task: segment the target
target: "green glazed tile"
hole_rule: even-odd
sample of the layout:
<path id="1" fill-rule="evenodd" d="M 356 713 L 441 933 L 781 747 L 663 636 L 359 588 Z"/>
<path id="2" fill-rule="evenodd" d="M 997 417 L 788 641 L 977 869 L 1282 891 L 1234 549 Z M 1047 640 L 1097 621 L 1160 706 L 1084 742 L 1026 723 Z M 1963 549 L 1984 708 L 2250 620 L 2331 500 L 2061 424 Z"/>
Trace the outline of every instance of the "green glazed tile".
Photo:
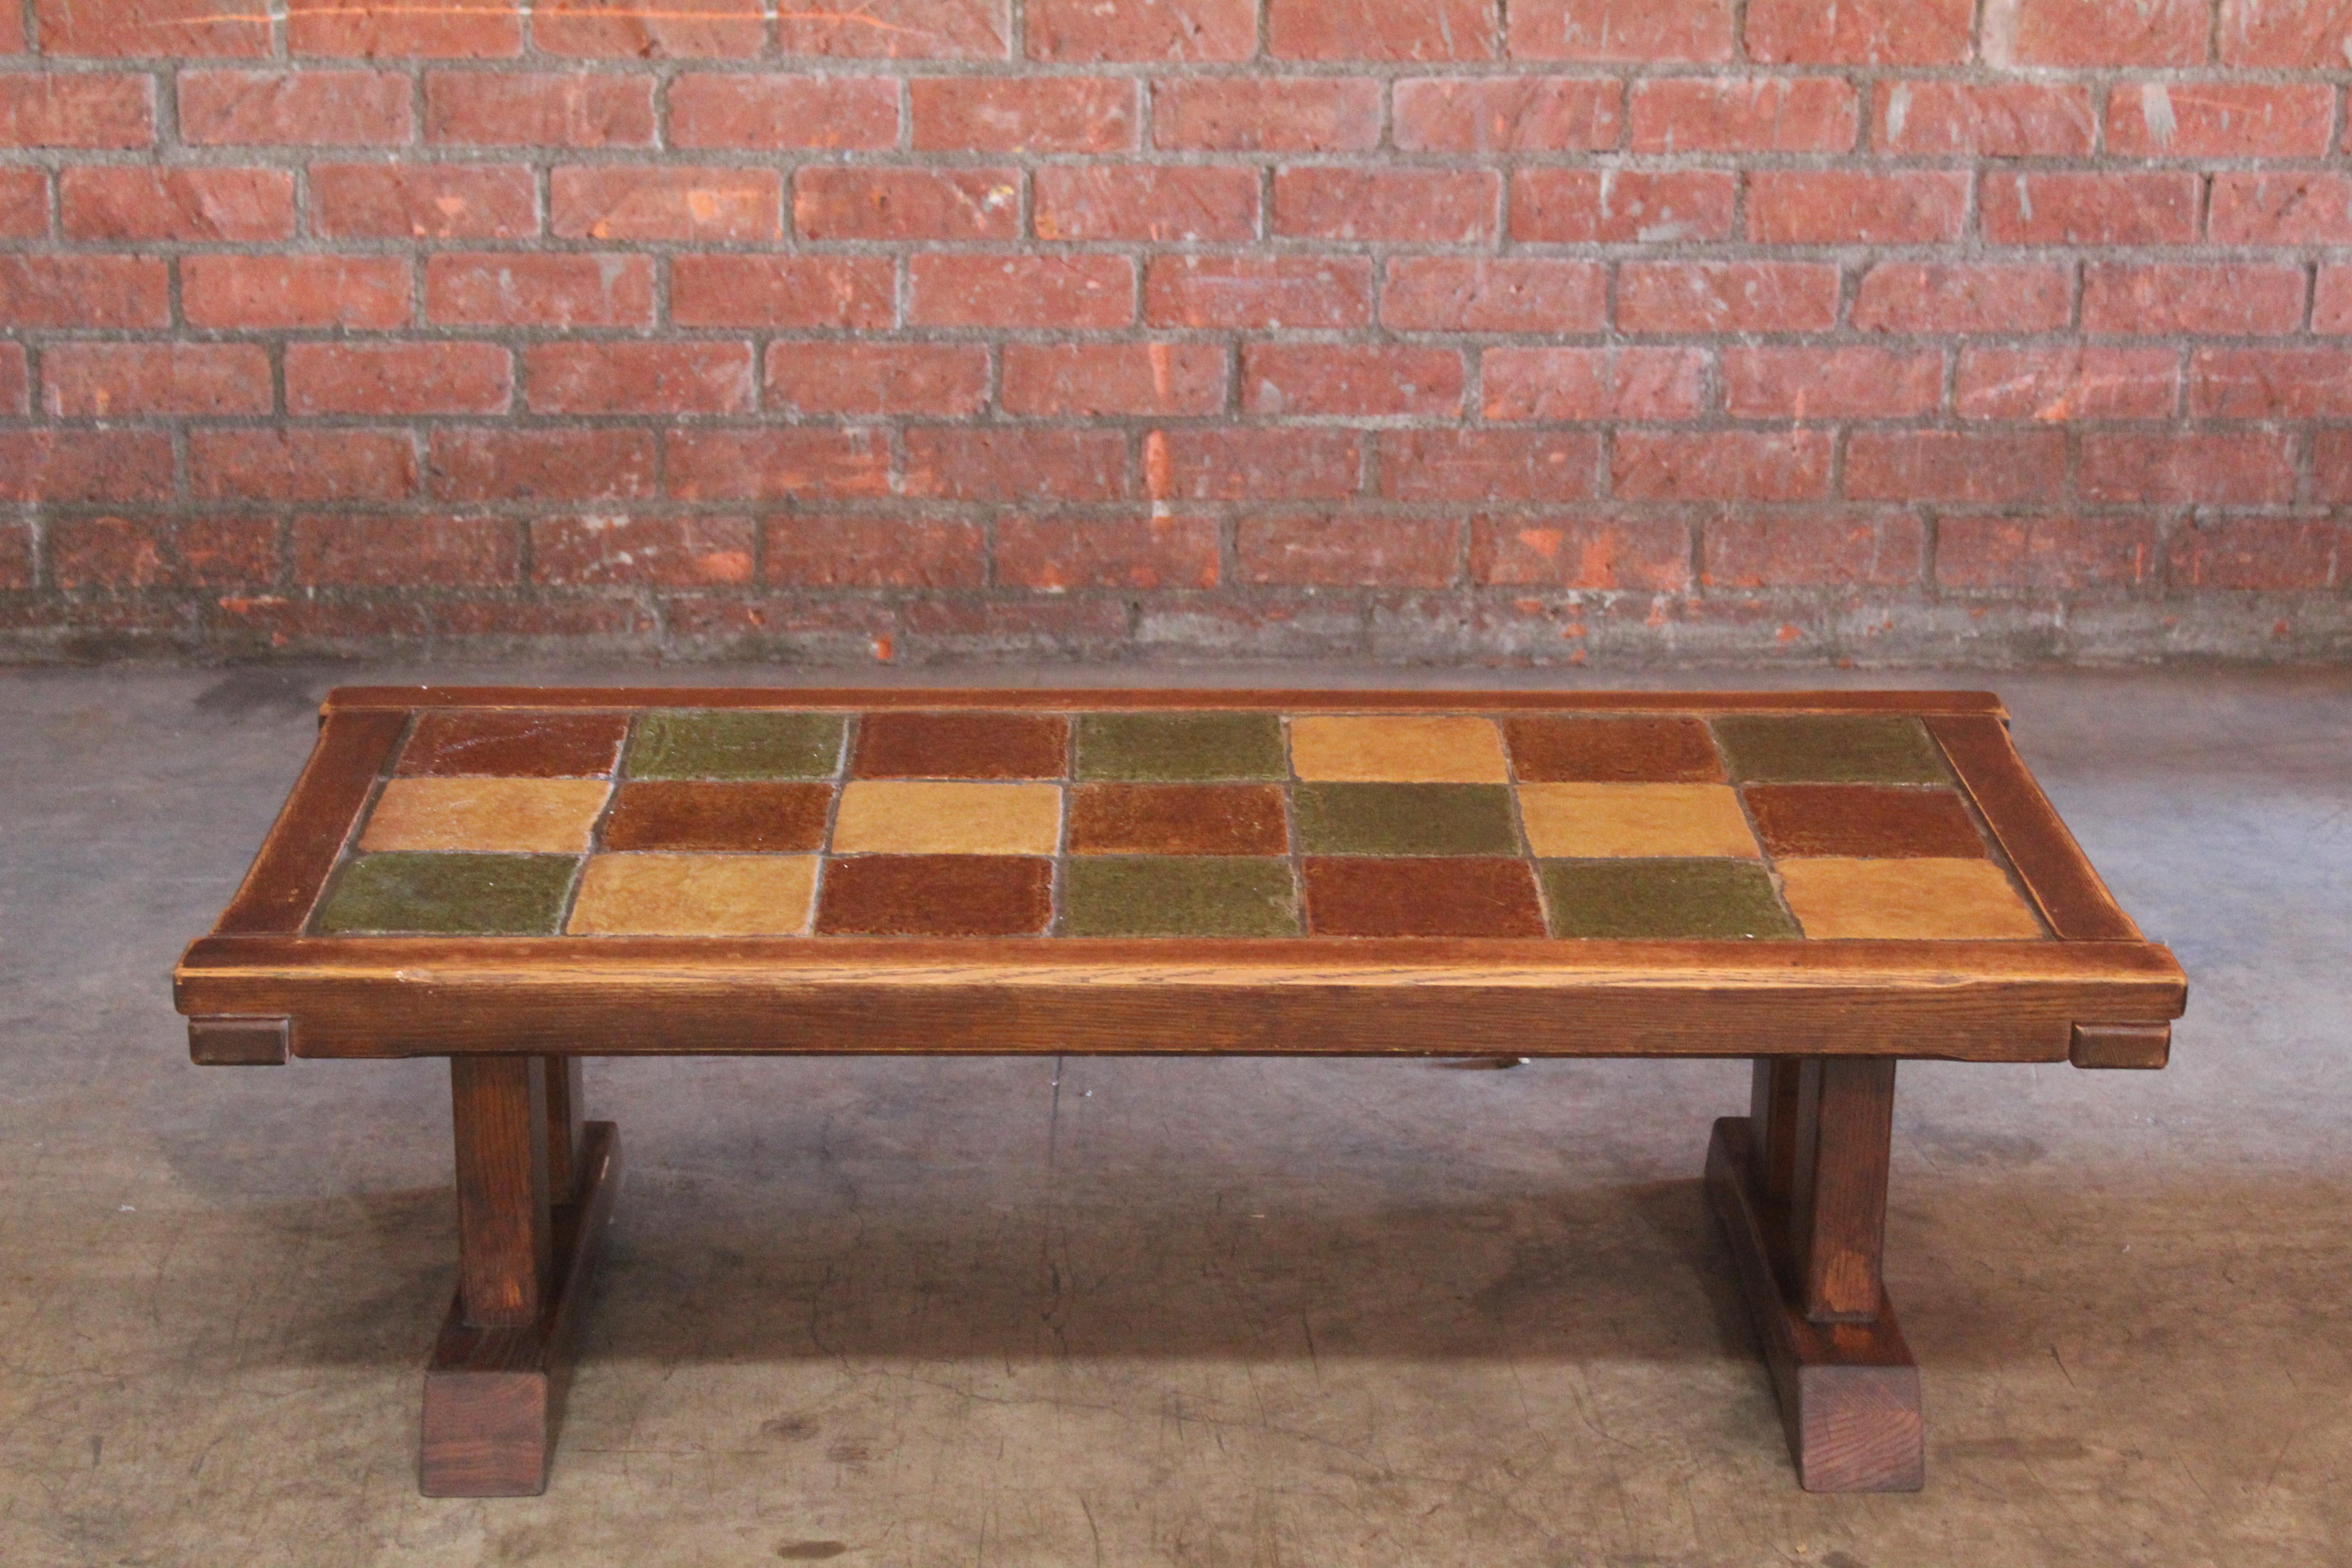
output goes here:
<path id="1" fill-rule="evenodd" d="M 1297 786 L 1295 803 L 1300 852 L 1310 855 L 1446 855 L 1513 856 L 1519 852 L 1508 786 L 1495 784 L 1349 783 L 1321 783 Z"/>
<path id="2" fill-rule="evenodd" d="M 639 722 L 627 756 L 628 777 L 656 779 L 769 779 L 832 777 L 839 771 L 845 721 L 840 715 L 800 712 L 658 710 L 646 712 Z"/>
<path id="3" fill-rule="evenodd" d="M 1724 859 L 1626 859 L 1598 861 L 1544 861 L 1539 868 L 1553 935 L 1567 938 L 1686 939 L 1795 938 L 1801 933 L 1779 901 L 1768 874 L 1759 864 Z"/>
<path id="4" fill-rule="evenodd" d="M 1743 783 L 1946 783 L 1948 777 L 1935 742 L 1918 720 L 1897 716 L 1821 714 L 1810 715 L 1729 715 L 1715 720 L 1715 731 L 1730 763 L 1733 778 Z"/>
<path id="5" fill-rule="evenodd" d="M 313 924 L 320 933 L 368 931 L 547 935 L 557 931 L 577 862 L 570 856 L 458 853 L 389 852 L 358 858 L 346 867 Z"/>
<path id="6" fill-rule="evenodd" d="M 1240 712 L 1090 713 L 1080 718 L 1077 773 L 1081 779 L 1175 782 L 1280 778 L 1287 772 L 1278 715 Z"/>
<path id="7" fill-rule="evenodd" d="M 1279 936 L 1298 934 L 1299 924 L 1289 862 L 1276 858 L 1185 857 L 1083 857 L 1066 862 L 1061 931 L 1069 936 Z"/>

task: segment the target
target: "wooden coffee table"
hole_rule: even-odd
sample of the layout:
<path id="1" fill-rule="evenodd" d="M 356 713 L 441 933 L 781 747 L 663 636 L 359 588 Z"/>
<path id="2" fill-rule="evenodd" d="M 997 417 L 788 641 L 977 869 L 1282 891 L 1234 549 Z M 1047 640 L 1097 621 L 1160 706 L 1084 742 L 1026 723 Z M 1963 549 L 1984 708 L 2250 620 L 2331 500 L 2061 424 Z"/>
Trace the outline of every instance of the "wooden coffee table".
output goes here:
<path id="1" fill-rule="evenodd" d="M 446 1055 L 451 1061 L 460 1245 L 457 1290 L 425 1372 L 422 1479 L 429 1495 L 517 1495 L 544 1488 L 572 1332 L 621 1167 L 614 1127 L 582 1120 L 581 1057 L 713 1053 L 1752 1057 L 1748 1113 L 1717 1122 L 1706 1172 L 1777 1387 L 1801 1480 L 1810 1489 L 1907 1489 L 1923 1481 L 1919 1380 L 1880 1279 L 1896 1058 L 2159 1068 L 2186 994 L 2181 969 L 2118 909 L 2013 751 L 1997 699 L 1973 692 L 1722 693 L 716 690 L 350 688 L 329 697 L 316 749 L 239 892 L 174 977 L 198 1063 Z"/>

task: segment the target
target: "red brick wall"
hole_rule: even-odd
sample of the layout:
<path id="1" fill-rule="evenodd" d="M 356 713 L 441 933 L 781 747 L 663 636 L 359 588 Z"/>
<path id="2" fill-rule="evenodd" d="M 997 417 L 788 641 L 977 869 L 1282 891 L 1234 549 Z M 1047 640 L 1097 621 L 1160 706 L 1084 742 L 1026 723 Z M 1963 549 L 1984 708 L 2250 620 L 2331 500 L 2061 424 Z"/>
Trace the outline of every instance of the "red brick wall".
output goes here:
<path id="1" fill-rule="evenodd" d="M 2352 649 L 2341 576 L 2352 489 L 2352 168 L 2346 155 L 2352 0 L 843 0 L 840 11 L 751 0 L 0 0 L 0 647 L 19 657 L 542 647 L 844 660 L 1032 656 L 1527 658 L 2329 656 Z"/>

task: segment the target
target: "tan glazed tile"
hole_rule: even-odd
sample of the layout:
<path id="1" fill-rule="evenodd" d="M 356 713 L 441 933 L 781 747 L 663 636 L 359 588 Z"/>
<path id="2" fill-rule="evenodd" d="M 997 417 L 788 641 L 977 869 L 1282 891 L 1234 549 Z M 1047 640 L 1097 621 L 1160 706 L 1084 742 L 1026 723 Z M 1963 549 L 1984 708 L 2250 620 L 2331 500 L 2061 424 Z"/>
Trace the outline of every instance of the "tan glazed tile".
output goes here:
<path id="1" fill-rule="evenodd" d="M 1059 839 L 1061 789 L 1053 784 L 867 781 L 854 781 L 844 786 L 831 844 L 833 853 L 1035 855 L 1054 855 Z"/>
<path id="2" fill-rule="evenodd" d="M 1808 938 L 1819 940 L 1860 939 L 2032 939 L 2045 935 L 2041 921 L 1999 866 L 1988 859 L 1920 858 L 1881 860 L 1801 858 L 1777 861 L 1786 900 Z"/>
<path id="3" fill-rule="evenodd" d="M 458 851 L 530 853 L 583 853 L 590 847 L 590 835 L 612 786 L 607 781 L 476 777 L 395 778 L 386 784 L 358 846 L 363 851 Z"/>
<path id="4" fill-rule="evenodd" d="M 1760 853 L 1734 788 L 1716 784 L 1554 783 L 1521 784 L 1518 789 L 1523 822 L 1532 853 L 1544 858 L 1759 857 Z"/>
<path id="5" fill-rule="evenodd" d="M 1453 715 L 1302 715 L 1290 721 L 1292 763 L 1299 779 L 1315 781 L 1421 783 L 1507 783 L 1510 776 L 1501 733 L 1493 721 L 1483 717 Z"/>
<path id="6" fill-rule="evenodd" d="M 808 931 L 816 879 L 816 857 L 805 855 L 651 854 L 603 854 L 589 859 L 566 931 L 578 935 L 803 935 Z"/>

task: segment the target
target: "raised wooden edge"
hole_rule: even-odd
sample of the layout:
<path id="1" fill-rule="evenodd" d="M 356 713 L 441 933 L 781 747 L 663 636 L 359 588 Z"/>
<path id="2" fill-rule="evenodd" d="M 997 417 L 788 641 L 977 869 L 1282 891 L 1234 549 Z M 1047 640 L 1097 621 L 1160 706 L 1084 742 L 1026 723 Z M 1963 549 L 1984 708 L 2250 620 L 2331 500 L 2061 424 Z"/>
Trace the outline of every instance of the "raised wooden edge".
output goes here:
<path id="1" fill-rule="evenodd" d="M 324 712 L 317 743 L 241 886 L 214 928 L 218 934 L 290 933 L 301 930 L 381 773 L 404 731 L 406 721 L 401 713 L 383 711 Z"/>
<path id="2" fill-rule="evenodd" d="M 616 1126 L 609 1121 L 587 1122 L 582 1143 L 583 1183 L 578 1201 L 553 1206 L 557 1286 L 537 1325 L 517 1329 L 477 1329 L 465 1323 L 461 1301 L 454 1299 L 425 1371 L 419 1468 L 421 1494 L 439 1498 L 536 1495 L 544 1490 L 572 1366 L 572 1350 L 623 1168 Z"/>
<path id="3" fill-rule="evenodd" d="M 199 1066 L 281 1066 L 289 1059 L 292 1019 L 281 1016 L 197 1016 L 189 1019 L 188 1031 L 191 1060 Z"/>
<path id="4" fill-rule="evenodd" d="M 2085 1068 L 2161 1069 L 2168 1065 L 2171 1030 L 2168 1023 L 2112 1024 L 2076 1024 L 2073 1026 L 2068 1058 L 2074 1067 Z"/>
<path id="5" fill-rule="evenodd" d="M 1777 1394 L 1789 1445 L 1802 1489 L 1813 1492 L 1916 1491 L 1924 1486 L 1924 1415 L 1917 1371 L 1889 1300 L 1883 1297 L 1875 1322 L 1814 1325 L 1785 1296 L 1775 1276 L 1766 1238 L 1760 1195 L 1755 1191 L 1747 1118 L 1723 1118 L 1716 1122 L 1707 1157 L 1706 1182 L 1713 1206 L 1725 1230 Z"/>
<path id="6" fill-rule="evenodd" d="M 1987 716 L 1937 716 L 1925 721 L 2056 936 L 2072 941 L 2143 941 L 2141 931 L 2114 899 L 2017 752 L 2006 724 Z"/>

